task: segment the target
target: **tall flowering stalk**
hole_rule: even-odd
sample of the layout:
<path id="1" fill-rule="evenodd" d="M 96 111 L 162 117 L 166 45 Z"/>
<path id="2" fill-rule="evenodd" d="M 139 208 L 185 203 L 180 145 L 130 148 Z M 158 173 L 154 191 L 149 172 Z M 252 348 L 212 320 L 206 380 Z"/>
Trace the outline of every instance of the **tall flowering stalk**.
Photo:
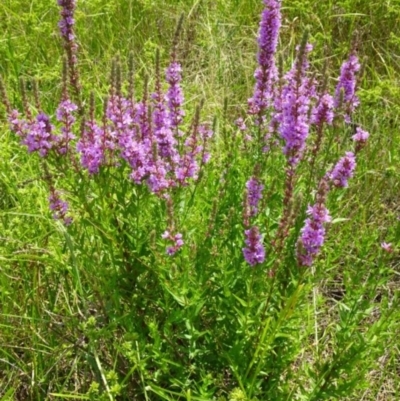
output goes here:
<path id="1" fill-rule="evenodd" d="M 77 105 L 70 100 L 68 92 L 67 77 L 68 66 L 66 62 L 64 62 L 63 73 L 63 89 L 61 102 L 60 102 L 56 111 L 56 115 L 57 119 L 62 125 L 61 131 L 61 135 L 58 142 L 58 152 L 61 154 L 65 154 L 68 150 L 69 144 L 75 137 L 72 131 L 76 119 L 73 114 L 77 109 Z"/>
<path id="2" fill-rule="evenodd" d="M 49 205 L 50 209 L 53 213 L 53 218 L 56 220 L 60 220 L 65 226 L 69 226 L 72 222 L 72 218 L 69 214 L 69 206 L 67 202 L 61 199 L 60 193 L 51 186 L 49 200 Z"/>
<path id="3" fill-rule="evenodd" d="M 249 229 L 245 231 L 245 235 L 246 239 L 245 240 L 246 247 L 242 249 L 245 260 L 248 263 L 252 266 L 263 263 L 265 259 L 265 249 L 262 243 L 262 236 L 260 235 L 258 227 L 254 226 Z"/>
<path id="4" fill-rule="evenodd" d="M 348 186 L 348 180 L 353 177 L 356 164 L 355 155 L 351 152 L 346 152 L 346 155 L 340 159 L 332 169 L 320 181 L 316 197 L 316 201 L 314 205 L 308 207 L 307 212 L 308 217 L 306 220 L 297 243 L 297 261 L 300 266 L 311 266 L 315 258 L 318 254 L 325 240 L 325 233 L 326 235 L 325 225 L 332 220 L 325 205 L 328 193 L 331 191 L 332 187 L 344 188 Z"/>
<path id="5" fill-rule="evenodd" d="M 274 87 L 277 77 L 277 69 L 275 61 L 275 57 L 281 23 L 281 0 L 264 0 L 264 9 L 262 13 L 257 40 L 258 44 L 258 50 L 257 59 L 258 65 L 254 74 L 256 82 L 254 87 L 253 96 L 248 99 L 248 114 L 256 117 L 255 123 L 258 128 L 258 141 L 261 141 L 261 134 L 265 125 L 267 109 L 273 104 L 274 92 Z M 258 227 L 254 226 L 250 229 L 245 230 L 245 240 L 246 246 L 243 250 L 246 261 L 253 266 L 258 263 L 262 263 L 265 258 L 265 250 L 261 240 Z M 251 177 L 246 184 L 246 197 L 244 203 L 244 224 L 248 229 L 250 222 L 250 218 L 254 218 L 258 213 L 258 204 L 261 198 L 263 186 L 256 177 Z M 252 139 L 246 128 L 243 119 L 239 119 L 237 123 L 239 127 L 242 131 L 246 131 L 246 139 Z"/>
<path id="6" fill-rule="evenodd" d="M 344 62 L 342 66 L 338 83 L 335 92 L 334 104 L 336 109 L 343 109 L 345 113 L 344 117 L 346 122 L 349 123 L 351 115 L 359 104 L 359 100 L 356 94 L 357 80 L 356 74 L 359 72 L 361 67 L 358 58 L 353 51 L 350 55 L 348 60 Z"/>
<path id="7" fill-rule="evenodd" d="M 345 156 L 340 159 L 334 167 L 331 172 L 328 173 L 328 177 L 335 187 L 342 188 L 346 188 L 348 185 L 348 180 L 354 175 L 354 171 L 356 166 L 356 158 L 353 152 L 346 152 Z"/>
<path id="8" fill-rule="evenodd" d="M 319 252 L 325 240 L 325 224 L 331 221 L 331 218 L 325 204 L 327 195 L 329 190 L 329 186 L 326 178 L 323 178 L 320 182 L 316 198 L 316 202 L 313 206 L 309 206 L 307 210 L 307 215 L 309 216 L 306 220 L 303 228 L 301 231 L 301 235 L 297 243 L 297 261 L 300 266 L 311 266 L 312 263 L 315 257 Z"/>
<path id="9" fill-rule="evenodd" d="M 303 44 L 298 48 L 296 60 L 292 68 L 288 73 L 285 78 L 286 83 L 283 88 L 282 95 L 282 109 L 278 113 L 277 119 L 279 123 L 279 132 L 285 144 L 283 151 L 287 158 L 289 165 L 295 167 L 299 162 L 303 155 L 310 127 L 310 114 L 311 100 L 315 94 L 315 90 L 313 82 L 307 75 L 309 65 L 307 55 L 312 50 L 312 46 L 306 43 L 306 39 L 304 39 Z"/>
<path id="10" fill-rule="evenodd" d="M 258 53 L 257 57 L 258 65 L 254 75 L 256 80 L 253 95 L 248 101 L 249 109 L 249 114 L 258 116 L 257 122 L 260 126 L 263 121 L 265 112 L 273 98 L 273 85 L 277 76 L 277 70 L 275 62 L 275 55 L 277 47 L 280 27 L 281 25 L 281 0 L 264 0 L 264 9 L 262 13 L 259 30 L 258 39 Z"/>
<path id="11" fill-rule="evenodd" d="M 66 53 L 69 70 L 70 83 L 73 88 L 76 99 L 80 105 L 80 96 L 81 86 L 79 80 L 77 65 L 77 54 L 78 46 L 74 31 L 75 20 L 74 15 L 76 7 L 76 0 L 57 0 L 58 4 L 61 8 L 60 13 L 61 18 L 58 25 L 59 27 L 60 33 L 64 43 L 64 48 Z"/>
<path id="12" fill-rule="evenodd" d="M 180 83 L 182 79 L 182 68 L 177 59 L 177 48 L 179 35 L 182 27 L 183 20 L 183 16 L 181 16 L 174 37 L 169 65 L 166 71 L 166 80 L 169 86 L 166 95 L 166 99 L 168 107 L 169 113 L 170 125 L 175 134 L 176 135 L 181 136 L 182 134 L 179 129 L 179 127 L 182 122 L 185 113 L 182 107 L 184 99 L 183 92 Z"/>
<path id="13" fill-rule="evenodd" d="M 262 193 L 264 186 L 261 182 L 259 177 L 260 171 L 259 165 L 256 165 L 253 176 L 247 181 L 245 195 L 244 204 L 243 221 L 245 228 L 245 243 L 246 247 L 242 249 L 245 260 L 252 266 L 263 263 L 265 259 L 265 250 L 259 228 L 255 225 L 251 225 L 251 221 L 256 218 L 259 212 L 259 204 L 262 198 Z"/>
<path id="14" fill-rule="evenodd" d="M 93 94 L 91 94 L 90 103 L 89 120 L 82 120 L 81 136 L 76 146 L 76 150 L 80 155 L 80 159 L 82 167 L 88 170 L 89 174 L 94 174 L 98 173 L 101 166 L 104 162 L 105 154 L 105 129 L 103 129 L 96 123 L 94 113 L 95 103 Z"/>

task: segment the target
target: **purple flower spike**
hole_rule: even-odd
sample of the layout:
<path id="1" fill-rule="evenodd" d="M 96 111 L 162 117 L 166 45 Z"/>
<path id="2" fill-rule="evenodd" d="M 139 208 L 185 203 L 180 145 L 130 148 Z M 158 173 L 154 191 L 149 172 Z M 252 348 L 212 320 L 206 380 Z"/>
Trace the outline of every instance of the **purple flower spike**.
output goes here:
<path id="1" fill-rule="evenodd" d="M 22 141 L 22 144 L 26 145 L 29 153 L 37 151 L 41 157 L 45 157 L 53 146 L 54 142 L 56 141 L 56 137 L 52 133 L 54 128 L 50 121 L 48 116 L 43 113 L 38 113 L 40 114 L 36 117 L 36 121 L 30 124 L 27 133 L 25 137 Z"/>
<path id="2" fill-rule="evenodd" d="M 264 185 L 261 184 L 257 178 L 253 177 L 252 177 L 247 181 L 246 185 L 247 193 L 247 199 L 246 203 L 249 207 L 250 208 L 249 213 L 250 216 L 253 216 L 257 215 L 258 211 L 258 204 L 262 197 L 262 190 L 264 189 Z"/>
<path id="3" fill-rule="evenodd" d="M 281 24 L 281 0 L 264 0 L 265 7 L 261 18 L 259 30 L 258 43 L 259 49 L 257 59 L 258 63 L 258 67 L 255 72 L 256 83 L 254 90 L 253 97 L 248 100 L 249 110 L 249 114 L 258 115 L 259 119 L 258 124 L 262 124 L 262 115 L 270 103 L 273 96 L 273 84 L 276 79 L 277 73 L 277 69 L 275 63 L 275 55 L 278 42 L 279 31 Z"/>
<path id="4" fill-rule="evenodd" d="M 352 138 L 356 145 L 356 150 L 355 148 L 356 153 L 362 149 L 365 145 L 368 139 L 370 134 L 367 131 L 363 130 L 359 127 L 356 128 L 356 132 L 352 137 Z"/>
<path id="5" fill-rule="evenodd" d="M 53 218 L 56 220 L 62 220 L 64 224 L 64 225 L 68 226 L 72 223 L 72 219 L 69 215 L 68 217 L 67 215 L 69 208 L 68 203 L 62 200 L 58 191 L 52 189 L 49 198 L 49 205 L 50 209 L 53 213 Z"/>
<path id="6" fill-rule="evenodd" d="M 355 155 L 351 152 L 346 152 L 346 155 L 339 160 L 330 173 L 328 173 L 328 176 L 332 182 L 336 187 L 344 188 L 348 186 L 348 180 L 354 175 L 354 171 L 356 166 L 356 159 Z"/>
<path id="7" fill-rule="evenodd" d="M 364 143 L 366 142 L 369 137 L 369 133 L 368 132 L 363 130 L 359 127 L 357 127 L 356 130 L 356 134 L 352 136 L 352 138 L 355 142 Z"/>
<path id="8" fill-rule="evenodd" d="M 344 62 L 342 66 L 338 84 L 337 85 L 335 93 L 335 100 L 334 102 L 335 108 L 343 107 L 346 112 L 345 117 L 345 122 L 350 122 L 350 115 L 355 109 L 359 104 L 359 100 L 356 94 L 356 86 L 357 82 L 356 78 L 356 74 L 360 69 L 360 64 L 356 55 L 352 53 L 347 61 Z M 344 104 L 339 104 L 342 102 Z"/>
<path id="9" fill-rule="evenodd" d="M 311 100 L 315 95 L 315 89 L 312 80 L 307 77 L 308 63 L 307 55 L 312 49 L 312 45 L 308 44 L 303 48 L 297 48 L 297 57 L 292 68 L 286 75 L 285 80 L 287 82 L 283 88 L 280 109 L 275 117 L 279 125 L 279 131 L 282 138 L 285 142 L 283 152 L 286 156 L 290 165 L 296 166 L 302 157 L 309 132 L 310 119 L 309 114 Z"/>
<path id="10" fill-rule="evenodd" d="M 29 128 L 29 124 L 26 120 L 21 118 L 21 113 L 17 110 L 12 110 L 8 117 L 8 120 L 10 124 L 10 130 L 13 132 L 22 139 L 25 138 L 26 135 Z"/>
<path id="11" fill-rule="evenodd" d="M 88 170 L 89 174 L 98 174 L 100 167 L 104 162 L 104 149 L 105 135 L 103 130 L 93 121 L 88 121 L 86 125 L 82 138 L 78 142 L 76 146 L 77 151 L 81 156 L 81 164 L 84 168 Z"/>
<path id="12" fill-rule="evenodd" d="M 265 249 L 262 243 L 262 240 L 258 227 L 254 226 L 250 229 L 245 231 L 245 235 L 246 237 L 245 241 L 246 247 L 242 249 L 244 257 L 247 263 L 248 263 L 252 266 L 263 263 L 265 259 Z"/>
<path id="13" fill-rule="evenodd" d="M 184 99 L 183 92 L 180 85 L 182 69 L 180 64 L 177 61 L 173 60 L 170 64 L 166 71 L 166 80 L 169 85 L 169 87 L 166 95 L 166 99 L 169 111 L 169 117 L 172 129 L 178 129 L 178 127 L 181 123 L 185 114 L 182 108 L 183 103 Z"/>
<path id="14" fill-rule="evenodd" d="M 56 116 L 58 121 L 62 122 L 63 125 L 61 129 L 62 134 L 59 143 L 58 151 L 62 154 L 65 154 L 68 148 L 68 145 L 71 140 L 76 139 L 72 132 L 72 127 L 76 120 L 72 113 L 79 108 L 67 98 L 60 103 L 58 107 L 56 112 Z"/>
<path id="15" fill-rule="evenodd" d="M 74 41 L 75 37 L 73 32 L 73 28 L 75 21 L 73 17 L 76 6 L 76 0 L 58 0 L 58 5 L 62 8 L 60 12 L 62 18 L 58 24 L 60 31 L 62 37 L 68 42 Z"/>
<path id="16" fill-rule="evenodd" d="M 178 233 L 174 235 L 169 231 L 167 230 L 162 234 L 161 238 L 169 240 L 174 243 L 173 244 L 172 246 L 167 247 L 166 252 L 167 254 L 171 256 L 175 254 L 184 244 L 183 237 L 181 233 Z"/>
<path id="17" fill-rule="evenodd" d="M 334 99 L 330 94 L 326 93 L 320 97 L 317 104 L 313 110 L 312 115 L 311 122 L 319 127 L 325 123 L 332 126 L 334 115 L 333 109 L 334 105 Z"/>
<path id="18" fill-rule="evenodd" d="M 297 256 L 299 264 L 302 266 L 311 266 L 312 263 L 315 257 L 319 252 L 325 240 L 325 232 L 324 223 L 330 222 L 331 218 L 327 209 L 322 203 L 317 203 L 316 205 L 308 207 L 307 214 L 310 217 L 306 219 L 305 224 L 301 232 L 301 236 L 299 240 Z"/>

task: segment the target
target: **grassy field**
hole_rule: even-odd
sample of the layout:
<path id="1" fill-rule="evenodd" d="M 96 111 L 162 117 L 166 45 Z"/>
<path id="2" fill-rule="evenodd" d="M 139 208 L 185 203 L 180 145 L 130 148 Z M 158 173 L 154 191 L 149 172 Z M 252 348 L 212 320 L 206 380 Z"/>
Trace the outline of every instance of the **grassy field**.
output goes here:
<path id="1" fill-rule="evenodd" d="M 326 205 L 332 217 L 322 251 L 311 267 L 297 267 L 296 244 L 306 217 L 307 204 L 314 204 L 319 180 L 352 146 L 353 125 L 340 123 L 327 128 L 319 155 L 310 169 L 310 152 L 296 169 L 294 189 L 289 203 L 293 213 L 281 246 L 277 240 L 285 211 L 286 159 L 282 152 L 282 143 L 263 154 L 254 142 L 246 142 L 234 122 L 247 114 L 247 99 L 252 96 L 257 49 L 257 35 L 263 4 L 258 0 L 135 0 L 79 0 L 75 15 L 82 102 L 100 121 L 110 82 L 112 63 L 118 56 L 122 76 L 128 76 L 129 53 L 133 55 L 136 98 L 157 83 L 155 60 L 158 51 L 162 72 L 168 66 L 173 39 L 180 16 L 184 16 L 176 53 L 183 69 L 184 107 L 186 114 L 182 129 L 189 133 L 196 130 L 196 108 L 204 101 L 200 116 L 215 132 L 208 145 L 211 161 L 201 165 L 199 179 L 177 187 L 161 197 L 129 179 L 128 164 L 103 166 L 97 175 L 90 175 L 79 165 L 79 156 L 43 158 L 28 152 L 8 126 L 6 106 L 0 108 L 0 400 L 217 400 L 221 401 L 306 400 L 398 400 L 400 396 L 399 306 L 400 242 L 400 133 L 399 128 L 400 0 L 283 1 L 278 54 L 285 72 L 290 69 L 305 29 L 314 48 L 310 56 L 310 76 L 325 82 L 333 94 L 342 65 L 355 42 L 362 66 L 358 95 L 361 101 L 352 121 L 370 133 L 368 143 L 357 156 L 357 169 L 347 188 L 331 190 Z M 0 72 L 13 108 L 24 110 L 20 78 L 24 80 L 32 113 L 38 113 L 33 88 L 38 81 L 42 109 L 58 127 L 55 116 L 62 93 L 63 43 L 58 31 L 59 8 L 54 0 L 3 0 L 0 6 Z M 259 214 L 254 221 L 261 227 L 267 261 L 250 268 L 243 258 L 244 234 L 243 200 L 246 181 L 256 174 L 265 186 Z M 48 198 L 53 187 L 68 201 L 73 224 L 67 226 L 52 218 Z M 184 246 L 171 256 L 164 251 L 175 239 L 161 237 L 166 230 L 183 234 Z M 81 116 L 73 132 L 79 137 Z M 114 87 L 118 81 L 118 65 L 114 70 Z M 122 83 L 123 92 L 128 93 L 128 82 Z M 392 244 L 385 251 L 382 243 Z"/>

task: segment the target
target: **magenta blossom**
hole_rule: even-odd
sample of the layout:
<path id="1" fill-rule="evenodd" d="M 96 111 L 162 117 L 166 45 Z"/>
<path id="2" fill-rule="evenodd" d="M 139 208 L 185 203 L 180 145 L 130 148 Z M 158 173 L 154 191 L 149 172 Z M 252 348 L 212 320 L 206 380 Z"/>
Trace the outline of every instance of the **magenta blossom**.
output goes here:
<path id="1" fill-rule="evenodd" d="M 301 231 L 301 236 L 298 244 L 297 257 L 298 261 L 301 266 L 311 266 L 314 259 L 319 252 L 325 240 L 325 229 L 324 224 L 330 222 L 331 220 L 328 209 L 322 203 L 317 203 L 316 205 L 308 207 L 307 212 L 308 217 L 305 222 L 305 224 Z"/>
<path id="2" fill-rule="evenodd" d="M 246 237 L 245 241 L 246 247 L 242 249 L 245 260 L 252 266 L 263 263 L 265 259 L 265 249 L 262 243 L 262 238 L 259 232 L 258 227 L 254 226 L 250 229 L 245 231 L 245 235 Z"/>
<path id="3" fill-rule="evenodd" d="M 356 166 L 356 158 L 353 152 L 346 152 L 346 155 L 339 160 L 330 173 L 327 174 L 333 184 L 337 187 L 344 188 L 348 186 L 348 180 L 354 175 L 354 171 Z"/>

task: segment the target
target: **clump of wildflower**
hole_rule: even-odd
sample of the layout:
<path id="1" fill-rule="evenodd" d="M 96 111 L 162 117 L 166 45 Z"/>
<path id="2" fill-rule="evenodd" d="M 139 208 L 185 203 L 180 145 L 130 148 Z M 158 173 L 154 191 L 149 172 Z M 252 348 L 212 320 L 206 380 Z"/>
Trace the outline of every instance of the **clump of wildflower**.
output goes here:
<path id="1" fill-rule="evenodd" d="M 181 233 L 173 234 L 169 231 L 167 230 L 162 234 L 162 238 L 170 241 L 174 244 L 171 246 L 167 247 L 166 252 L 167 254 L 171 256 L 175 254 L 184 244 L 183 237 Z"/>
<path id="2" fill-rule="evenodd" d="M 346 152 L 345 156 L 341 158 L 328 175 L 330 179 L 334 186 L 344 188 L 348 186 L 348 180 L 354 175 L 354 171 L 356 166 L 356 158 L 353 152 Z"/>
<path id="3" fill-rule="evenodd" d="M 253 97 L 248 100 L 249 108 L 249 114 L 258 115 L 259 119 L 258 124 L 262 122 L 262 116 L 269 104 L 273 96 L 273 84 L 277 75 L 277 70 L 275 62 L 275 56 L 278 40 L 279 32 L 281 24 L 281 0 L 264 0 L 265 7 L 262 13 L 259 30 L 258 39 L 258 45 L 259 49 L 257 57 L 258 65 L 254 75 L 256 80 Z"/>
<path id="4" fill-rule="evenodd" d="M 244 232 L 246 237 L 245 241 L 246 247 L 242 249 L 243 254 L 246 261 L 248 263 L 252 266 L 263 263 L 265 259 L 265 249 L 262 243 L 262 238 L 259 231 L 258 227 L 254 226 Z"/>
<path id="5" fill-rule="evenodd" d="M 63 224 L 67 226 L 71 224 L 72 223 L 72 219 L 68 214 L 69 207 L 67 202 L 62 200 L 58 191 L 57 191 L 52 188 L 51 191 L 49 198 L 49 205 L 50 209 L 53 213 L 53 218 L 56 220 L 60 220 L 64 223 Z"/>

